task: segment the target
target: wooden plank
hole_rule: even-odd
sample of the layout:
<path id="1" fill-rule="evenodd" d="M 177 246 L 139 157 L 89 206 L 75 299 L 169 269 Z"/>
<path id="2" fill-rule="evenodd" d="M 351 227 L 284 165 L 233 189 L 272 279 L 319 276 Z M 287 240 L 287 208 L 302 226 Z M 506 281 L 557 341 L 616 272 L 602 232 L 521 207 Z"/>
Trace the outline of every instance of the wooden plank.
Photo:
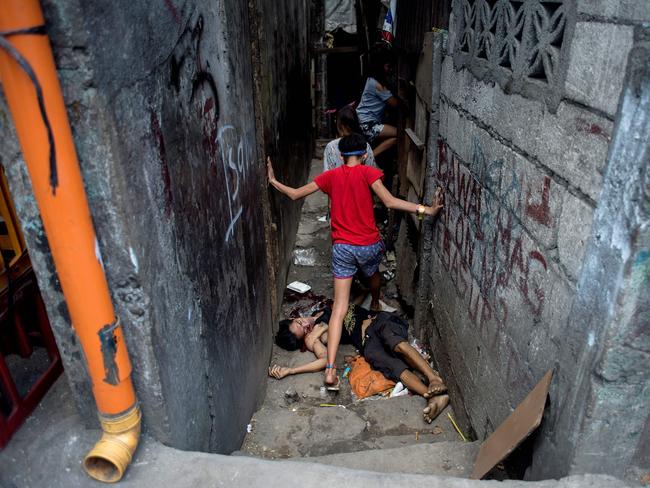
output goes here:
<path id="1" fill-rule="evenodd" d="M 412 129 L 406 127 L 405 131 L 407 135 L 412 142 L 417 148 L 417 149 L 421 151 L 425 149 L 425 145 L 423 141 L 418 137 Z"/>
<path id="2" fill-rule="evenodd" d="M 341 46 L 332 48 L 328 48 L 316 47 L 312 49 L 315 54 L 330 54 L 353 53 L 357 53 L 359 50 L 357 46 Z"/>
<path id="3" fill-rule="evenodd" d="M 482 444 L 474 466 L 473 472 L 470 479 L 480 479 L 484 476 L 495 466 L 504 459 L 539 426 L 543 415 L 553 373 L 551 368 L 526 398 L 519 405 L 515 410 Z"/>

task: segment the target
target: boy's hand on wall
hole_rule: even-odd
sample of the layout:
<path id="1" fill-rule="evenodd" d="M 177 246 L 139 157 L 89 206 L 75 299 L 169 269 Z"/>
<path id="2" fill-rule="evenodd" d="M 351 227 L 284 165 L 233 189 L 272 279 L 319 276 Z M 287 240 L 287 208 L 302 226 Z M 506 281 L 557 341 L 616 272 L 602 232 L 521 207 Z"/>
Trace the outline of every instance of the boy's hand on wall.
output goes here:
<path id="1" fill-rule="evenodd" d="M 269 183 L 276 181 L 272 164 L 270 157 L 267 156 L 267 174 Z"/>
<path id="2" fill-rule="evenodd" d="M 433 204 L 431 207 L 425 207 L 425 213 L 428 215 L 436 215 L 444 206 L 444 194 L 442 188 L 438 187 L 434 195 Z"/>
<path id="3" fill-rule="evenodd" d="M 434 197 L 433 208 L 437 207 L 442 208 L 444 205 L 444 193 L 442 188 L 438 187 L 435 192 Z"/>

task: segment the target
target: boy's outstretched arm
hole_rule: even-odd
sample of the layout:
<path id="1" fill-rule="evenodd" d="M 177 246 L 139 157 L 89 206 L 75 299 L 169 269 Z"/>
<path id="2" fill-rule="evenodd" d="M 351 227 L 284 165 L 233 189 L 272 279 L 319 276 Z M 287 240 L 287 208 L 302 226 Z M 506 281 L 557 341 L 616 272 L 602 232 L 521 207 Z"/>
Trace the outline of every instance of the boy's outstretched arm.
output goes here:
<path id="1" fill-rule="evenodd" d="M 385 187 L 381 179 L 377 179 L 371 186 L 376 195 L 377 195 L 387 208 L 412 213 L 417 213 L 420 205 L 415 203 L 400 199 L 393 196 Z M 422 205 L 425 214 L 428 215 L 435 216 L 443 207 L 444 200 L 443 196 L 442 189 L 438 188 L 435 193 L 433 206 L 428 206 Z"/>
<path id="2" fill-rule="evenodd" d="M 297 189 L 290 187 L 279 182 L 275 177 L 270 157 L 267 157 L 267 170 L 268 180 L 271 185 L 279 191 L 294 200 L 303 198 L 319 190 L 318 185 L 313 181 Z"/>

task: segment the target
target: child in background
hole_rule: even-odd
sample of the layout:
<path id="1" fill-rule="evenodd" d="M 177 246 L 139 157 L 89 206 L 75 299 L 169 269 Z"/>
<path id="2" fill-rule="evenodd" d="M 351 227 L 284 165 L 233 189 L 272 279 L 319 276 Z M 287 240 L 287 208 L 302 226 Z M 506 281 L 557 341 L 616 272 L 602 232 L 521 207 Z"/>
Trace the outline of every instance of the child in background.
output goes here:
<path id="1" fill-rule="evenodd" d="M 338 146 L 342 137 L 355 133 L 360 134 L 361 132 L 356 112 L 352 106 L 348 105 L 343 107 L 338 111 L 337 118 L 337 126 L 338 138 L 333 140 L 328 143 L 324 150 L 323 159 L 324 171 L 336 168 L 343 164 L 343 159 Z M 369 166 L 377 167 L 371 147 L 369 144 L 366 145 L 367 157 L 364 163 Z"/>
<path id="2" fill-rule="evenodd" d="M 359 270 L 369 278 L 372 297 L 371 309 L 379 309 L 380 276 L 378 269 L 385 249 L 374 218 L 371 189 L 388 208 L 424 215 L 436 215 L 442 207 L 442 194 L 440 188 L 436 193 L 433 206 L 429 207 L 396 198 L 382 184 L 383 173 L 379 170 L 364 164 L 367 154 L 365 138 L 357 133 L 340 139 L 339 148 L 345 163 L 337 168 L 324 172 L 313 181 L 297 189 L 286 186 L 275 178 L 270 158 L 266 159 L 269 183 L 275 188 L 294 200 L 303 198 L 319 190 L 327 194 L 331 200 L 332 263 L 334 282 L 334 302 L 329 327 L 325 383 L 329 390 L 338 390 L 335 360 L 341 336 L 344 317 L 348 311 L 350 289 L 354 274 Z"/>
<path id="3" fill-rule="evenodd" d="M 383 123 L 384 113 L 387 106 L 398 108 L 403 104 L 388 88 L 388 78 L 392 72 L 393 65 L 385 48 L 375 48 L 371 55 L 371 64 L 370 75 L 366 82 L 359 105 L 356 110 L 361 129 L 368 141 L 374 148 L 374 155 L 378 156 L 383 152 L 395 145 L 397 141 L 397 127 Z"/>

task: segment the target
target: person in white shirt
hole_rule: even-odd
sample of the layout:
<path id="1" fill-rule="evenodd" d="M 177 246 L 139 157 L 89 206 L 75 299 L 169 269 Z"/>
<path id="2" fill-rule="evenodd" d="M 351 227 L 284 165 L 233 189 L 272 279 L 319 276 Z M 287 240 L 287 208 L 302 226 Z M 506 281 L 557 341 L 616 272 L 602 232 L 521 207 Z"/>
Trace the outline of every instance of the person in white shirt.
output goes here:
<path id="1" fill-rule="evenodd" d="M 362 134 L 355 109 L 351 105 L 343 106 L 338 112 L 337 117 L 337 126 L 338 138 L 329 142 L 325 148 L 323 158 L 323 171 L 327 171 L 343 165 L 343 158 L 339 149 L 339 142 L 341 138 L 354 133 Z M 367 143 L 367 157 L 364 163 L 369 166 L 377 167 L 371 146 Z"/>

